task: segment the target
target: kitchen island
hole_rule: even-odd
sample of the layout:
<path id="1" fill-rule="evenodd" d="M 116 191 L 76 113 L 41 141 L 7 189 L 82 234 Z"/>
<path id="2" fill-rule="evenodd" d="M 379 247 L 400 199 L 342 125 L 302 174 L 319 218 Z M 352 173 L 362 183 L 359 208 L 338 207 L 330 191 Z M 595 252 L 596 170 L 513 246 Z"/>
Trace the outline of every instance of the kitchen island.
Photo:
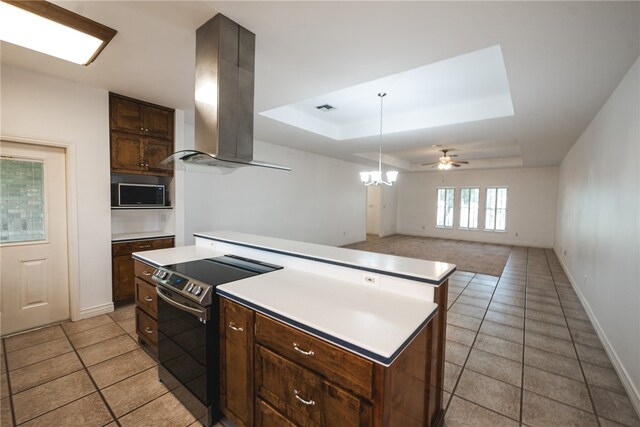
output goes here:
<path id="1" fill-rule="evenodd" d="M 231 232 L 196 233 L 196 246 L 135 253 L 135 261 L 150 268 L 230 254 L 284 267 L 275 271 L 219 285 L 215 290 L 222 300 L 220 307 L 221 402 L 223 413 L 239 425 L 332 425 L 339 420 L 340 424 L 357 426 L 438 425 L 442 422 L 442 394 L 447 296 L 447 279 L 455 269 L 454 265 Z"/>

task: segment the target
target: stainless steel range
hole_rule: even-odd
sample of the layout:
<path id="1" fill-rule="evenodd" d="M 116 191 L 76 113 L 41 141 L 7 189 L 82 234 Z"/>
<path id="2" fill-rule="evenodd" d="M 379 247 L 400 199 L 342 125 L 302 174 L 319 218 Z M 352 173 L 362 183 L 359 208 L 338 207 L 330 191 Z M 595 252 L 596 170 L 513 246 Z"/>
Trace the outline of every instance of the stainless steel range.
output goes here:
<path id="1" fill-rule="evenodd" d="M 158 342 L 159 378 L 204 426 L 210 426 L 221 417 L 220 405 L 219 314 L 218 298 L 215 294 L 215 287 L 222 284 L 273 271 L 282 267 L 231 255 L 159 267 L 154 273 L 152 277 L 157 284 L 158 304 Z"/>

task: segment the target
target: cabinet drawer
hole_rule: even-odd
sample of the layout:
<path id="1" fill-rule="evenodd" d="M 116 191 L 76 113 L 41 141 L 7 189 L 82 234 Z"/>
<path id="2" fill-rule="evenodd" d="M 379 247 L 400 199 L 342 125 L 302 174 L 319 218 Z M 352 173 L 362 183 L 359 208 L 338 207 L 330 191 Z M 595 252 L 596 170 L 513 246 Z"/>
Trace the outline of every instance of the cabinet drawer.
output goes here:
<path id="1" fill-rule="evenodd" d="M 354 395 L 330 383 L 314 373 L 280 356 L 261 346 L 257 346 L 256 357 L 256 389 L 259 395 L 281 412 L 296 425 L 305 426 L 331 426 L 354 427 L 368 425 L 371 411 L 371 406 Z"/>
<path id="2" fill-rule="evenodd" d="M 157 348 L 157 321 L 152 318 L 139 308 L 136 308 L 136 328 L 138 336 L 143 340 L 152 346 Z"/>
<path id="3" fill-rule="evenodd" d="M 148 314 L 152 317 L 157 319 L 157 295 L 156 291 L 155 286 L 148 283 L 136 277 L 135 280 L 135 290 L 136 302 L 137 306 L 144 310 Z"/>
<path id="4" fill-rule="evenodd" d="M 368 399 L 372 399 L 373 375 L 373 363 L 369 361 L 288 326 L 256 313 L 255 333 L 257 342 L 271 348 L 280 354 L 315 371 L 339 384 L 360 394 Z"/>
<path id="5" fill-rule="evenodd" d="M 262 400 L 258 399 L 256 411 L 256 415 L 255 422 L 256 427 L 295 427 L 295 424 L 292 423 L 274 409 L 268 404 Z"/>
<path id="6" fill-rule="evenodd" d="M 174 247 L 174 238 L 164 238 L 162 239 L 155 239 L 116 243 L 112 243 L 112 249 L 113 255 L 125 255 L 135 252 Z"/>
<path id="7" fill-rule="evenodd" d="M 140 261 L 134 260 L 134 264 L 135 276 L 151 284 L 155 284 L 154 283 L 151 278 L 152 275 L 156 268 Z"/>

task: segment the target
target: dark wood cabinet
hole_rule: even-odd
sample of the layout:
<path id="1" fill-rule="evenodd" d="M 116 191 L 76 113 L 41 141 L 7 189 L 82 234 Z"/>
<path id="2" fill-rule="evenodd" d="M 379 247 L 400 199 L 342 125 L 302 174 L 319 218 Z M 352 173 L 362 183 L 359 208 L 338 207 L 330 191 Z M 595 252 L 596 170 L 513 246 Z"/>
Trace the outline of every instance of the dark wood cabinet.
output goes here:
<path id="1" fill-rule="evenodd" d="M 149 345 L 153 352 L 157 352 L 157 295 L 154 282 L 151 278 L 155 267 L 134 259 L 134 268 L 135 276 L 133 276 L 135 291 L 136 313 L 136 331 L 139 343 Z M 173 241 L 170 245 L 173 246 Z"/>
<path id="2" fill-rule="evenodd" d="M 160 168 L 156 166 L 174 151 L 174 110 L 115 94 L 110 93 L 110 140 L 111 166 L 112 172 L 161 176 L 173 176 L 173 171 Z"/>
<path id="3" fill-rule="evenodd" d="M 221 339 L 222 407 L 224 414 L 239 426 L 274 427 L 301 426 L 305 427 L 330 426 L 376 427 L 411 426 L 435 427 L 442 424 L 441 389 L 443 379 L 439 370 L 439 358 L 434 353 L 433 336 L 439 325 L 429 322 L 389 367 L 383 366 L 221 297 Z"/>
<path id="4" fill-rule="evenodd" d="M 172 247 L 174 246 L 174 238 L 163 238 L 161 239 L 155 239 L 113 243 L 112 246 L 112 282 L 113 300 L 114 302 L 134 297 L 135 289 L 134 285 L 135 281 L 135 276 L 134 261 L 131 254 L 135 252 Z"/>
<path id="5" fill-rule="evenodd" d="M 221 345 L 221 404 L 223 412 L 239 427 L 253 426 L 253 362 L 254 336 L 253 332 L 254 324 L 254 312 L 230 301 L 225 299 L 221 299 L 221 321 L 220 325 Z"/>

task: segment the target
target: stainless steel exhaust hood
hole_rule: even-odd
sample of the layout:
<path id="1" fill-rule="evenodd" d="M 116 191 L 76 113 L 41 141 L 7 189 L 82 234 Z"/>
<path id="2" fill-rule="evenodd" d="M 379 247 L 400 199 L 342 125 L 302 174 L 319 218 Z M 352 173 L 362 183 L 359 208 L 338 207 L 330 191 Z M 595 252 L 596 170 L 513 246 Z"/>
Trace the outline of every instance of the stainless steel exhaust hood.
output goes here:
<path id="1" fill-rule="evenodd" d="M 246 166 L 256 166 L 284 170 L 291 170 L 284 166 L 253 160 L 253 126 L 255 35 L 223 15 L 219 13 L 196 30 L 195 105 L 195 146 L 193 150 L 178 151 L 160 163 L 161 167 L 172 168 L 182 163 L 185 167 L 190 164 L 223 167 L 228 174 L 233 169 Z"/>

